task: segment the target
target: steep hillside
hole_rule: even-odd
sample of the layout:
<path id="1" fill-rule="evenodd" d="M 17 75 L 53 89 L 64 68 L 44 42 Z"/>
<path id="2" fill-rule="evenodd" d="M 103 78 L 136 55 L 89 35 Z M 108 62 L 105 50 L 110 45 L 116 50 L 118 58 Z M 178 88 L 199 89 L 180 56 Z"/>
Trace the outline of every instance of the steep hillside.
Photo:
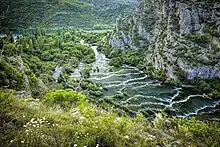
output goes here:
<path id="1" fill-rule="evenodd" d="M 220 3 L 216 0 L 197 1 L 175 0 L 171 0 L 167 1 L 163 0 L 156 1 L 150 0 L 142 0 L 138 11 L 135 15 L 131 15 L 118 19 L 115 31 L 111 34 L 109 42 L 110 46 L 120 48 L 122 51 L 127 50 L 139 50 L 143 51 L 143 61 L 141 63 L 144 70 L 149 74 L 155 77 L 170 83 L 181 84 L 179 83 L 186 84 L 190 83 L 199 85 L 201 90 L 209 91 L 213 88 L 220 92 L 219 86 L 216 86 L 220 77 L 220 39 Z M 214 81 L 214 85 L 209 85 L 210 81 Z"/>
<path id="2" fill-rule="evenodd" d="M 109 23 L 111 24 L 115 24 L 116 19 L 119 15 L 123 15 L 124 14 L 133 12 L 137 7 L 139 4 L 139 0 L 110 0 L 112 1 L 106 0 L 95 0 L 95 7 L 93 8 L 97 16 L 105 20 Z"/>
<path id="3" fill-rule="evenodd" d="M 11 0 L 5 1 L 1 0 L 0 3 L 1 24 L 0 25 L 1 27 L 14 28 L 22 27 L 25 28 L 40 26 L 45 27 L 68 27 L 87 28 L 91 28 L 95 27 L 100 29 L 112 27 L 118 15 L 123 13 L 132 11 L 137 5 L 137 0 L 122 1 L 122 0 L 105 1 L 101 0 L 51 0 L 53 1 L 45 0 L 36 1 L 32 0 L 27 0 L 15 1 Z"/>

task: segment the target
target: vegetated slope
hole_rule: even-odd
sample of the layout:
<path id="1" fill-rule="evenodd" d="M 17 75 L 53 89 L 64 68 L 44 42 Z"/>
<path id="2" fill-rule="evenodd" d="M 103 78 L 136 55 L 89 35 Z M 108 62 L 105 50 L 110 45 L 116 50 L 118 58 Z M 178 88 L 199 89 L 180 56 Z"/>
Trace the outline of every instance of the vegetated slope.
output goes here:
<path id="1" fill-rule="evenodd" d="M 113 26 L 118 15 L 127 12 L 129 12 L 138 5 L 134 5 L 135 2 L 129 0 L 128 2 L 126 1 L 115 0 L 113 1 L 103 1 L 81 0 L 51 0 L 53 1 L 45 0 L 36 1 L 32 0 L 28 0 L 14 1 L 13 0 L 3 1 L 1 0 L 0 8 L 2 17 L 1 18 L 2 21 L 1 26 L 7 24 L 6 27 L 11 28 L 18 29 L 18 27 L 23 27 L 25 28 L 41 26 L 46 27 L 68 27 L 87 28 L 91 28 L 95 27 L 101 29 L 105 28 L 114 27 Z"/>
<path id="2" fill-rule="evenodd" d="M 86 89 L 88 84 L 93 91 L 94 95 L 96 91 L 100 91 L 98 87 L 94 84 L 88 81 L 81 80 L 80 82 L 69 77 L 71 74 L 78 65 L 80 63 L 85 63 L 85 64 L 93 62 L 95 59 L 95 55 L 92 49 L 79 43 L 82 38 L 88 42 L 91 41 L 98 40 L 103 37 L 103 33 L 94 34 L 90 34 L 73 30 L 69 31 L 57 30 L 57 33 L 45 34 L 45 29 L 38 29 L 30 35 L 21 36 L 14 42 L 12 38 L 6 37 L 0 38 L 1 57 L 0 62 L 0 86 L 6 88 L 13 89 L 19 91 L 23 91 L 25 94 L 34 96 L 35 97 L 41 97 L 44 93 L 46 91 L 50 89 L 59 89 L 70 87 L 69 85 L 72 85 L 71 88 L 80 90 L 81 85 L 87 85 L 83 87 Z M 85 77 L 89 74 L 90 69 L 89 67 L 82 71 L 81 72 L 82 76 Z M 68 78 L 68 83 L 72 83 L 67 85 L 67 80 Z"/>
<path id="3" fill-rule="evenodd" d="M 6 1 L 2 1 L 1 8 L 1 14 L 7 13 L 6 14 L 6 20 L 9 19 L 8 26 L 6 27 L 18 29 L 18 27 L 22 26 L 26 28 L 32 27 L 36 27 L 40 25 L 43 26 L 54 27 L 58 26 L 62 27 L 69 26 L 81 26 L 88 27 L 93 24 L 93 22 L 85 24 L 83 21 L 87 22 L 88 20 L 90 21 L 94 18 L 91 13 L 88 13 L 90 9 L 90 3 L 81 1 L 63 1 L 51 0 L 53 1 L 45 0 L 36 1 L 32 0 L 25 0 L 17 1 L 10 0 Z"/>
<path id="4" fill-rule="evenodd" d="M 219 138 L 220 132 L 218 123 L 206 122 L 202 122 L 193 118 L 187 120 L 183 119 L 167 118 L 165 114 L 156 114 L 156 118 L 152 121 L 148 121 L 142 114 L 138 114 L 133 118 L 126 117 L 124 113 L 120 113 L 121 118 L 117 114 L 118 109 L 110 107 L 106 102 L 99 106 L 91 103 L 90 97 L 99 97 L 102 93 L 99 84 L 86 80 L 91 69 L 87 69 L 81 73 L 84 79 L 75 80 L 69 76 L 80 62 L 85 63 L 90 63 L 94 61 L 94 53 L 89 47 L 79 43 L 82 39 L 91 44 L 101 40 L 107 33 L 91 33 L 67 29 L 63 30 L 57 29 L 55 33 L 46 34 L 44 29 L 37 29 L 31 35 L 29 31 L 18 38 L 13 42 L 13 36 L 1 37 L 0 44 L 1 55 L 0 58 L 0 85 L 1 89 L 0 94 L 0 146 L 76 146 L 105 146 L 103 147 L 113 146 L 117 147 L 126 146 L 130 147 L 137 146 L 149 147 L 162 146 L 199 146 L 203 147 L 210 146 L 219 146 L 220 142 Z M 85 96 L 81 93 L 88 94 Z"/>
<path id="5" fill-rule="evenodd" d="M 196 84 L 198 89 L 204 92 L 212 92 L 211 97 L 219 98 L 220 96 L 218 92 L 220 91 L 219 81 L 220 75 L 220 31 L 219 25 L 220 13 L 219 9 L 220 5 L 219 1 L 215 0 L 209 1 L 210 0 L 202 1 L 188 1 L 184 0 L 172 1 L 158 0 L 160 1 L 146 0 L 142 0 L 138 11 L 133 15 L 128 15 L 117 20 L 116 28 L 113 34 L 111 34 L 109 42 L 110 46 L 118 48 L 122 51 L 141 52 L 141 56 L 138 58 L 143 58 L 142 62 L 137 60 L 136 66 L 139 66 L 149 74 L 168 83 L 181 84 Z"/>
<path id="6" fill-rule="evenodd" d="M 146 120 L 142 114 L 138 114 L 135 118 L 119 117 L 108 108 L 107 111 L 88 102 L 87 98 L 81 94 L 70 89 L 63 90 L 49 91 L 45 94 L 40 101 L 36 100 L 31 97 L 17 97 L 13 95 L 13 91 L 1 91 L 0 96 L 0 146 L 61 146 L 65 147 L 70 146 L 83 146 L 120 147 L 124 146 L 131 147 L 137 146 L 146 147 L 178 146 L 182 147 L 189 146 L 193 146 L 204 147 L 209 146 L 218 147 L 220 143 L 219 137 L 220 133 L 219 124 L 215 123 L 204 123 L 192 118 L 188 120 L 181 119 L 169 118 L 162 114 L 157 114 L 155 119 L 151 122 Z"/>
<path id="7" fill-rule="evenodd" d="M 95 4 L 95 7 L 93 8 L 97 17 L 99 17 L 103 19 L 109 23 L 111 24 L 115 24 L 116 18 L 121 15 L 129 13 L 133 13 L 138 6 L 139 5 L 139 1 L 137 0 L 110 0 L 112 1 L 106 0 L 94 0 Z"/>

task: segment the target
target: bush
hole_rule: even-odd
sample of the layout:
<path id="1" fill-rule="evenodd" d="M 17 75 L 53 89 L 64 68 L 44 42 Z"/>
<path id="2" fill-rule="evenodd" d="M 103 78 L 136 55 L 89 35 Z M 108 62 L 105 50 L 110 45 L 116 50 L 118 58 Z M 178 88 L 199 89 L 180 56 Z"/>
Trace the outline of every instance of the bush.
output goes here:
<path id="1" fill-rule="evenodd" d="M 122 66 L 123 62 L 123 59 L 120 57 L 115 57 L 111 59 L 109 63 L 110 66 L 118 67 Z"/>
<path id="2" fill-rule="evenodd" d="M 20 71 L 19 71 L 15 68 L 9 63 L 4 60 L 0 62 L 0 85 L 3 86 L 9 86 L 9 88 L 16 89 L 16 90 L 20 90 L 23 86 L 23 73 Z"/>
<path id="3" fill-rule="evenodd" d="M 44 97 L 44 101 L 47 103 L 52 104 L 50 105 L 55 104 L 59 104 L 63 107 L 65 108 L 69 108 L 73 105 L 75 106 L 80 104 L 81 103 L 85 102 L 86 100 L 85 96 L 82 95 L 77 93 L 71 89 L 67 89 L 65 90 L 59 90 L 51 91 L 47 92 L 45 96 Z"/>
<path id="4" fill-rule="evenodd" d="M 52 55 L 47 51 L 43 52 L 41 55 L 41 59 L 44 61 L 53 61 L 53 57 L 54 59 L 53 55 Z"/>
<path id="5" fill-rule="evenodd" d="M 215 123 L 207 123 L 201 122 L 201 121 L 194 118 L 191 118 L 187 120 L 183 119 L 176 119 L 174 118 L 170 120 L 177 126 L 176 138 L 182 138 L 187 143 L 191 142 L 191 144 L 194 144 L 198 146 L 216 146 L 216 147 L 220 145 L 220 139 L 218 136 L 220 135 L 220 131 L 219 126 Z"/>
<path id="6" fill-rule="evenodd" d="M 142 51 L 136 50 L 127 50 L 129 51 L 125 51 L 122 56 L 123 56 L 123 60 L 124 64 L 132 65 L 133 66 L 137 66 L 142 60 L 143 62 L 143 56 Z"/>
<path id="7" fill-rule="evenodd" d="M 0 91 L 0 116 L 1 116 L 5 115 L 5 111 L 7 111 L 11 108 L 9 107 L 10 105 L 13 101 L 13 95 L 14 91 L 12 90 L 8 90 L 6 91 Z"/>
<path id="8" fill-rule="evenodd" d="M 203 80 L 197 80 L 196 84 L 199 91 L 204 92 L 206 93 L 211 91 L 211 87 L 210 84 Z"/>

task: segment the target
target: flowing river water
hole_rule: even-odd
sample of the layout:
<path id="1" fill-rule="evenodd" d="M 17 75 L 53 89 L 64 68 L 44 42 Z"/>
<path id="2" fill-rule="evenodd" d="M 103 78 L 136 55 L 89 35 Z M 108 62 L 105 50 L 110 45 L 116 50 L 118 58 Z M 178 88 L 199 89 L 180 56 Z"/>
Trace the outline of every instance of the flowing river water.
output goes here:
<path id="1" fill-rule="evenodd" d="M 91 72 L 90 80 L 102 83 L 105 90 L 103 89 L 104 97 L 108 97 L 112 99 L 119 104 L 125 106 L 130 110 L 136 112 L 147 112 L 151 111 L 156 112 L 166 109 L 169 115 L 186 118 L 187 117 L 198 115 L 206 117 L 220 118 L 220 100 L 213 100 L 205 99 L 202 95 L 195 91 L 189 88 L 183 88 L 170 85 L 163 84 L 159 81 L 147 75 L 138 69 L 137 68 L 125 65 L 123 67 L 115 69 L 109 66 L 108 63 L 109 59 L 107 59 L 105 55 L 97 50 L 97 46 L 91 46 L 95 54 L 96 61 L 91 64 L 93 69 Z M 80 76 L 79 72 L 83 69 L 83 64 L 80 64 L 73 74 L 73 78 Z M 119 98 L 115 96 L 122 93 L 126 93 L 126 98 Z M 99 69 L 97 72 L 97 68 Z"/>

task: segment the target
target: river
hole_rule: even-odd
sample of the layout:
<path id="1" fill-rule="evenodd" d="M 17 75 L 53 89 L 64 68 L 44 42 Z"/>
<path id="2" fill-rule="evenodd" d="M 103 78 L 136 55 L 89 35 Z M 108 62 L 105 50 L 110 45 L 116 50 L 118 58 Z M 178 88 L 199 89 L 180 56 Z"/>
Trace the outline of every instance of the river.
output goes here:
<path id="1" fill-rule="evenodd" d="M 102 53 L 97 50 L 97 46 L 91 46 L 95 54 L 96 61 L 91 64 L 92 68 L 90 80 L 102 83 L 105 90 L 103 90 L 104 97 L 108 97 L 112 99 L 119 104 L 125 106 L 130 110 L 136 112 L 147 112 L 151 111 L 156 112 L 166 109 L 169 115 L 177 117 L 187 118 L 188 117 L 198 115 L 205 117 L 220 118 L 220 100 L 213 100 L 205 99 L 202 95 L 195 91 L 189 88 L 183 88 L 164 84 L 157 80 L 147 75 L 138 69 L 137 68 L 126 65 L 120 68 L 113 68 L 108 65 L 109 59 Z M 71 76 L 75 77 L 75 78 L 79 76 L 78 72 L 83 68 L 82 64 L 80 64 L 79 68 L 76 69 L 76 73 Z M 126 93 L 126 98 L 119 98 L 114 95 Z M 97 72 L 97 68 L 99 69 Z M 83 44 L 83 42 L 80 43 Z"/>

